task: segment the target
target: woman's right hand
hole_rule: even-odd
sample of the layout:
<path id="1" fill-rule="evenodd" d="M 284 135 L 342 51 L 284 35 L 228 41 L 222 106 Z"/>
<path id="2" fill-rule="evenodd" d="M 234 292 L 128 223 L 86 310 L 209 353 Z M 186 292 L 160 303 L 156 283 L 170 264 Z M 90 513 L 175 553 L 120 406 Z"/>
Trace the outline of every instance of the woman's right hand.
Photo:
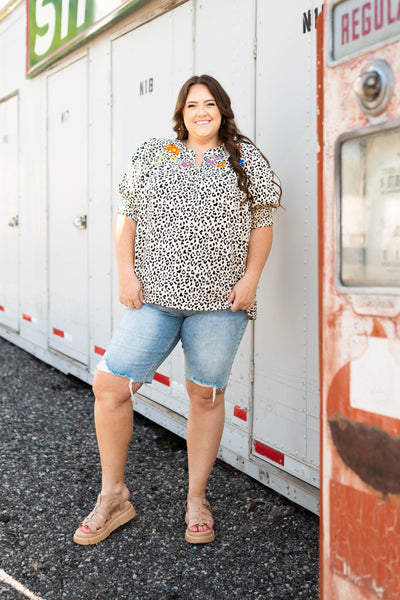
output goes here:
<path id="1" fill-rule="evenodd" d="M 139 280 L 135 274 L 130 273 L 129 275 L 124 276 L 120 277 L 119 282 L 119 299 L 122 304 L 132 309 L 140 309 L 143 304 L 145 303 L 143 293 L 142 287 Z"/>

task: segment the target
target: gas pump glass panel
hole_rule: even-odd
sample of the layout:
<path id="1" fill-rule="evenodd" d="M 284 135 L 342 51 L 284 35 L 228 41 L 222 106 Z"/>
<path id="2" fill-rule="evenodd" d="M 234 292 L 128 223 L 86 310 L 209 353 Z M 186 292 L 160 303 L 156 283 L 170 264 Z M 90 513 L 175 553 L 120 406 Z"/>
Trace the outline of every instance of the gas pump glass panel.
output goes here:
<path id="1" fill-rule="evenodd" d="M 338 213 L 339 285 L 367 292 L 373 288 L 374 292 L 388 293 L 391 289 L 400 287 L 400 125 L 397 121 L 397 126 L 380 127 L 379 131 L 369 130 L 351 138 L 348 134 L 339 139 L 337 160 L 338 170 L 339 208 Z M 394 289 L 395 293 L 399 294 L 399 289 Z"/>

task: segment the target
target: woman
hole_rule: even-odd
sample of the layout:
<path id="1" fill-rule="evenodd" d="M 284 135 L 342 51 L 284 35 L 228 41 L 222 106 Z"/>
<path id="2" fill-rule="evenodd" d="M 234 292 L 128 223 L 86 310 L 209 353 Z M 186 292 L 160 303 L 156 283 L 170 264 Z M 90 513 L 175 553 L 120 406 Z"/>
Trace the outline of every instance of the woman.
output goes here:
<path id="1" fill-rule="evenodd" d="M 238 132 L 228 95 L 214 78 L 205 75 L 190 77 L 179 93 L 174 116 L 176 140 L 153 139 L 143 144 L 134 155 L 120 185 L 122 200 L 115 220 L 114 239 L 119 279 L 119 298 L 125 309 L 124 315 L 94 376 L 95 420 L 102 470 L 102 489 L 94 509 L 75 532 L 74 541 L 79 544 L 94 544 L 104 539 L 116 528 L 134 517 L 135 511 L 128 499 L 130 494 L 124 482 L 124 469 L 133 426 L 132 395 L 138 391 L 143 382 L 151 382 L 155 372 L 181 338 L 185 356 L 186 384 L 190 402 L 187 430 L 189 485 L 186 506 L 186 540 L 191 543 L 205 543 L 214 540 L 214 524 L 206 495 L 206 487 L 219 447 L 224 424 L 224 396 L 233 361 L 248 320 L 256 317 L 255 295 L 258 282 L 272 244 L 272 209 L 279 205 L 280 191 L 266 160 L 249 139 Z"/>

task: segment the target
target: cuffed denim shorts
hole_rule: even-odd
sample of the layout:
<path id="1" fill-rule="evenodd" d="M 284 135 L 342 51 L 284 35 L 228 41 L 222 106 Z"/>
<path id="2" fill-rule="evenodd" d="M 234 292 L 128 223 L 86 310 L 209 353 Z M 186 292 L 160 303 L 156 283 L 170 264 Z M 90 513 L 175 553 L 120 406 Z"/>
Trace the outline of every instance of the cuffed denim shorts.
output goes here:
<path id="1" fill-rule="evenodd" d="M 157 369 L 181 339 L 185 358 L 185 376 L 189 381 L 214 388 L 214 395 L 216 390 L 227 386 L 233 362 L 248 321 L 247 312 L 242 310 L 233 312 L 229 309 L 214 311 L 198 311 L 167 308 L 152 304 L 145 304 L 139 309 L 125 308 L 123 316 L 113 336 L 109 346 L 98 366 L 100 370 L 128 378 L 134 382 L 151 382 Z"/>

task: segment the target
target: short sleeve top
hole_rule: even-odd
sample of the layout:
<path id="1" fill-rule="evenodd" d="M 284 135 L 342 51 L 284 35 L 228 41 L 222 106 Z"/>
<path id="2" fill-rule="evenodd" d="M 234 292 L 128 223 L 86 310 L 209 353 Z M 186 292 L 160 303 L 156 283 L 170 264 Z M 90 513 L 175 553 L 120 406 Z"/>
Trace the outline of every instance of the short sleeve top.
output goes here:
<path id="1" fill-rule="evenodd" d="M 220 310 L 229 308 L 225 303 L 233 287 L 245 273 L 250 232 L 254 228 L 272 225 L 272 212 L 279 202 L 271 169 L 260 153 L 251 143 L 240 144 L 241 163 L 250 179 L 250 187 L 254 200 L 251 210 L 247 201 L 244 205 L 245 195 L 238 187 L 236 174 L 229 162 L 229 157 L 223 145 L 207 151 L 200 166 L 195 167 L 195 153 L 178 140 L 162 139 L 151 139 L 140 146 L 133 156 L 120 184 L 119 188 L 122 198 L 117 211 L 137 221 L 135 244 L 135 272 L 142 286 L 146 302 L 183 310 Z M 249 318 L 256 318 L 256 305 L 248 311 Z"/>

